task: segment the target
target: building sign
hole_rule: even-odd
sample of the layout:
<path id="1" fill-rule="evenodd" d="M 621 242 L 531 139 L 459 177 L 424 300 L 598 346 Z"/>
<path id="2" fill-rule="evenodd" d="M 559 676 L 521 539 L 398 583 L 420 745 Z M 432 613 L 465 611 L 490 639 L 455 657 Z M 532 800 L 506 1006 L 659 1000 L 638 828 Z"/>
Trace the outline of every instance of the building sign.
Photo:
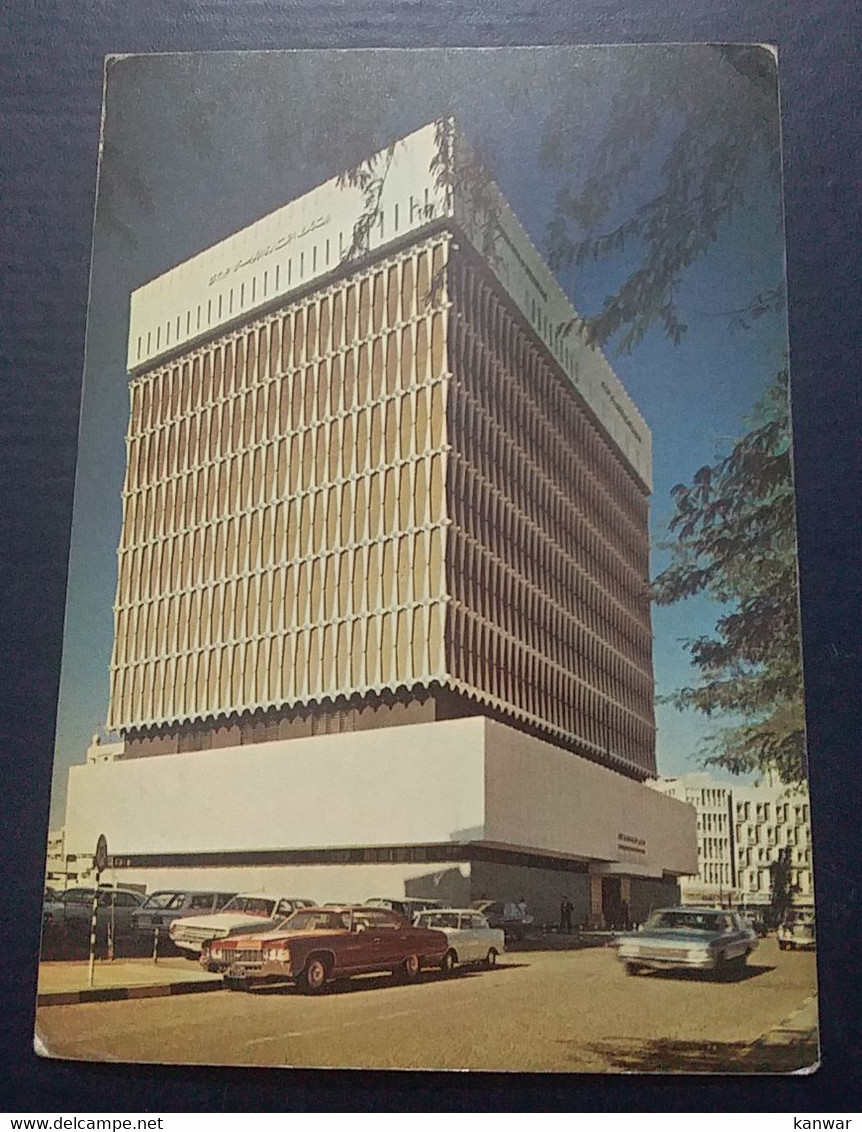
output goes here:
<path id="1" fill-rule="evenodd" d="M 212 286 L 237 271 L 253 265 L 263 259 L 287 247 L 297 240 L 301 239 L 320 228 L 330 223 L 332 216 L 328 214 L 317 217 L 299 230 L 295 230 L 284 235 L 275 242 L 259 248 L 249 256 L 235 262 L 232 266 L 228 266 L 210 276 L 208 285 Z"/>

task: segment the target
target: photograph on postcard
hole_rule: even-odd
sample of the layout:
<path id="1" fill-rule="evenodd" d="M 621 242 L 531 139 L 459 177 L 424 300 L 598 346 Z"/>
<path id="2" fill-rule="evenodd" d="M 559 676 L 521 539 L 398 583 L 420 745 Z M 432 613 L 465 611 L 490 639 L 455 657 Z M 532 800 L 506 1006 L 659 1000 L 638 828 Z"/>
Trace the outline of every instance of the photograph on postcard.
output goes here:
<path id="1" fill-rule="evenodd" d="M 817 1066 L 816 935 L 799 632 L 776 52 L 756 44 L 240 53 L 114 57 L 107 60 L 75 501 L 38 992 L 36 1049 L 62 1058 L 235 1065 L 670 1073 L 786 1073 Z"/>

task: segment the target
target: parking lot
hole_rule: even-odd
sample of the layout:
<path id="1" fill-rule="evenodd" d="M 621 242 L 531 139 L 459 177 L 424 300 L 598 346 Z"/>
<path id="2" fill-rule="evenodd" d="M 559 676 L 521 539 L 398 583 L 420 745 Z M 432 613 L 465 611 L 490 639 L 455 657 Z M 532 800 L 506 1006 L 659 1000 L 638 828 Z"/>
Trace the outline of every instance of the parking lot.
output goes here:
<path id="1" fill-rule="evenodd" d="M 815 954 L 778 951 L 774 936 L 763 940 L 744 975 L 723 983 L 697 974 L 665 972 L 626 978 L 611 948 L 592 948 L 576 951 L 524 951 L 508 953 L 494 970 L 463 970 L 450 979 L 428 971 L 416 985 L 400 985 L 381 975 L 330 987 L 319 997 L 307 998 L 290 989 L 268 989 L 249 994 L 226 991 L 131 1001 L 40 1007 L 36 1030 L 49 1052 L 71 1058 L 245 1065 L 512 1070 L 695 1072 L 790 1071 L 817 1060 L 812 1038 L 764 1044 L 762 1038 L 797 1014 L 815 992 Z"/>

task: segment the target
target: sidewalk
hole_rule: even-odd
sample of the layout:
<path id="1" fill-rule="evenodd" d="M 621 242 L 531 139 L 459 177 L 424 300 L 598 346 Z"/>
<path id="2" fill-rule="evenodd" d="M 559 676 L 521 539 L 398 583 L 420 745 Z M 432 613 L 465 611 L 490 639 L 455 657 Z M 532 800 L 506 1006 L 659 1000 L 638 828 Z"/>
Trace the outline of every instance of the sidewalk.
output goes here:
<path id="1" fill-rule="evenodd" d="M 799 1009 L 760 1037 L 745 1058 L 745 1070 L 755 1072 L 788 1073 L 814 1073 L 820 1065 L 818 1008 L 816 994 L 807 999 Z"/>
<path id="2" fill-rule="evenodd" d="M 151 959 L 119 959 L 112 962 L 101 960 L 96 961 L 93 987 L 88 986 L 88 963 L 84 961 L 72 961 L 42 962 L 39 968 L 37 1005 L 41 1006 L 64 1005 L 86 1002 L 120 1000 L 206 992 L 219 989 L 223 986 L 221 977 L 204 971 L 199 965 L 179 957 L 167 957 L 154 964 Z"/>

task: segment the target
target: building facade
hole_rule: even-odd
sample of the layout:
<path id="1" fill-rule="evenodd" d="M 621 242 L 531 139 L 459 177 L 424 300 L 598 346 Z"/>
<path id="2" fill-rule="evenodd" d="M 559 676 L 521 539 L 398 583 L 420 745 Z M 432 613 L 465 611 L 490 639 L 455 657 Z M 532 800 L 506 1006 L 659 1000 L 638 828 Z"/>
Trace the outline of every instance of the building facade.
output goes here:
<path id="1" fill-rule="evenodd" d="M 464 186 L 476 162 L 449 122 L 427 126 L 368 163 L 382 169 L 378 205 L 367 215 L 362 193 L 335 179 L 154 280 L 132 295 L 129 343 L 130 406 L 108 725 L 124 742 L 124 757 L 100 786 L 102 798 L 140 760 L 144 782 L 160 766 L 179 776 L 188 762 L 207 776 L 224 750 L 250 773 L 250 749 L 278 744 L 279 782 L 310 739 L 365 760 L 377 789 L 387 778 L 357 734 L 371 731 L 383 749 L 463 733 L 465 765 L 482 766 L 482 803 L 471 835 L 445 851 L 481 873 L 482 854 L 537 854 L 550 872 L 624 869 L 618 879 L 585 883 L 584 917 L 603 918 L 602 906 L 637 903 L 629 879 L 669 886 L 691 866 L 684 808 L 661 804 L 638 783 L 655 773 L 647 518 L 651 462 L 649 430 L 603 356 L 560 330 L 576 314 L 493 183 L 484 180 L 480 206 Z M 509 732 L 535 750 L 517 770 L 577 795 L 580 782 L 604 799 L 626 795 L 612 850 L 558 833 L 548 842 L 534 799 L 531 831 L 504 821 L 491 847 L 499 759 L 487 744 Z M 354 832 L 349 848 L 371 851 L 390 822 Z M 517 776 L 509 787 L 528 802 L 534 787 Z M 406 827 L 398 842 L 406 855 L 421 845 Z M 315 839 L 295 851 L 323 851 Z"/>
<path id="2" fill-rule="evenodd" d="M 651 784 L 656 790 L 692 805 L 697 812 L 698 875 L 684 878 L 681 883 L 683 899 L 691 904 L 706 900 L 727 904 L 740 904 L 765 909 L 772 903 L 772 868 L 783 855 L 789 870 L 788 880 L 793 903 L 801 907 L 813 905 L 814 893 L 811 856 L 810 806 L 807 788 L 787 786 L 773 780 L 751 785 L 719 782 L 707 774 L 697 773 L 676 777 L 662 778 Z"/>

